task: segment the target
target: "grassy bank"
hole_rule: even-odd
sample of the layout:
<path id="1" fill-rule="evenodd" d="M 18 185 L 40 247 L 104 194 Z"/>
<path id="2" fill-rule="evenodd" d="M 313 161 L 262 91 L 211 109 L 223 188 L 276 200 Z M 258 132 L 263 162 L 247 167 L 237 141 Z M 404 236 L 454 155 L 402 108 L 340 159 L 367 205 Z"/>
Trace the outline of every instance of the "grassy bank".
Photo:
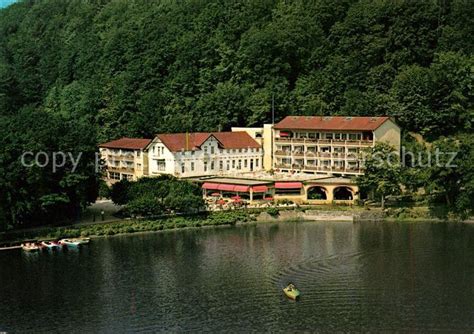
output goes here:
<path id="1" fill-rule="evenodd" d="M 303 212 L 308 210 L 337 211 L 343 212 L 380 211 L 380 208 L 366 208 L 359 206 L 332 206 L 323 205 L 319 206 L 313 206 L 248 209 L 229 211 L 216 212 L 185 217 L 174 217 L 158 219 L 133 219 L 107 223 L 100 223 L 85 225 L 77 225 L 58 227 L 47 227 L 40 229 L 7 232 L 0 235 L 0 245 L 16 244 L 25 241 L 57 239 L 75 237 L 110 236 L 120 234 L 128 234 L 138 232 L 146 232 L 177 229 L 193 227 L 232 225 L 239 223 L 254 222 L 261 212 L 266 212 L 273 217 L 278 217 L 282 211 L 298 211 Z M 397 208 L 388 208 L 382 220 L 398 222 L 436 221 L 443 222 L 456 220 L 454 219 L 440 219 L 432 215 L 427 207 L 399 207 Z"/>
<path id="2" fill-rule="evenodd" d="M 120 234 L 128 234 L 138 232 L 145 232 L 177 229 L 191 227 L 234 225 L 238 222 L 251 222 L 255 220 L 254 214 L 242 210 L 237 211 L 221 212 L 212 213 L 190 217 L 177 217 L 154 220 L 129 220 L 107 223 L 100 223 L 91 225 L 81 226 L 52 227 L 30 231 L 14 231 L 0 235 L 0 244 L 5 244 L 18 243 L 28 240 L 43 240 L 80 237 L 109 236 Z"/>

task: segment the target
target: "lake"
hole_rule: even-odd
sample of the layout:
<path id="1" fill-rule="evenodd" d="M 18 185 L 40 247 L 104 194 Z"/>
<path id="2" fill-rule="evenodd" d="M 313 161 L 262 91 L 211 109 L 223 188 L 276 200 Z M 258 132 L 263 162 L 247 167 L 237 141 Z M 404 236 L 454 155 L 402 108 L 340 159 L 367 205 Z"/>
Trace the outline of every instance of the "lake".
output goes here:
<path id="1" fill-rule="evenodd" d="M 403 332 L 450 331 L 470 333 L 474 330 L 474 225 L 417 223 L 413 224 L 377 223 L 302 222 L 249 225 L 225 228 L 205 228 L 94 239 L 91 244 L 77 251 L 70 250 L 51 253 L 25 254 L 20 251 L 0 252 L 0 330 L 10 333 L 23 332 L 155 332 L 208 331 L 255 332 L 270 331 L 373 332 L 398 330 Z M 281 290 L 291 280 L 302 292 L 301 300 L 296 302 L 286 299 Z"/>

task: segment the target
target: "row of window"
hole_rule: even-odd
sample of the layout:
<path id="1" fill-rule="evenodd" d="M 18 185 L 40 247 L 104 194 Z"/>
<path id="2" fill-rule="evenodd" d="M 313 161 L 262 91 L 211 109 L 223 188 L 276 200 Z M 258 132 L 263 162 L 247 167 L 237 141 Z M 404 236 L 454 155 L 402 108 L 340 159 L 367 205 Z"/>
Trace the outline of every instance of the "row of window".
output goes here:
<path id="1" fill-rule="evenodd" d="M 133 179 L 133 175 L 132 174 L 128 174 L 113 172 L 109 172 L 109 179 L 116 180 L 126 179 L 130 180 Z"/>
<path id="2" fill-rule="evenodd" d="M 316 160 L 311 162 L 308 162 L 305 164 L 304 160 L 298 160 L 300 159 L 295 160 L 293 165 L 290 159 L 283 159 L 279 161 L 277 161 L 277 165 L 281 165 L 281 164 L 285 165 L 306 166 L 310 167 L 313 166 L 318 166 L 331 167 L 329 166 L 338 167 L 342 167 L 346 166 L 351 168 L 355 168 L 359 166 L 358 162 L 354 162 L 348 161 L 350 162 L 340 161 L 334 161 L 331 165 L 331 160 L 319 160 L 321 161 Z"/>
<path id="3" fill-rule="evenodd" d="M 218 149 L 219 153 L 248 153 L 246 152 L 253 153 L 258 153 L 260 152 L 260 148 L 241 148 L 239 149 Z M 204 152 L 206 153 L 210 152 L 210 154 L 215 154 L 215 150 L 216 151 L 214 146 L 210 146 L 209 150 L 207 146 L 204 146 Z M 191 154 L 192 156 L 194 153 L 194 151 L 192 151 Z"/>
<path id="4" fill-rule="evenodd" d="M 300 145 L 296 146 L 293 146 L 293 150 L 290 145 L 277 145 L 277 151 L 283 151 L 287 153 L 296 152 L 308 152 L 315 153 L 319 152 L 328 153 L 332 152 L 335 153 L 359 153 L 359 148 L 347 148 L 347 151 L 344 147 L 340 147 L 322 146 L 319 150 L 315 147 L 305 147 Z"/>
<path id="5" fill-rule="evenodd" d="M 130 155 L 128 156 L 133 157 L 135 151 L 137 157 L 140 157 L 141 155 L 141 151 L 139 150 L 135 150 L 117 149 L 108 149 L 109 151 L 109 153 L 116 155 L 121 154 L 126 155 Z"/>
<path id="6" fill-rule="evenodd" d="M 372 134 L 368 134 L 364 135 L 364 137 L 362 133 L 326 133 L 306 132 L 297 132 L 293 134 L 293 138 L 299 138 L 304 139 L 302 138 L 313 139 L 321 139 L 332 140 L 330 139 L 339 140 L 361 140 L 362 138 L 370 140 L 372 139 Z M 279 137 L 284 137 L 281 133 Z"/>
<path id="7" fill-rule="evenodd" d="M 216 150 L 215 146 L 204 146 L 203 149 L 205 153 L 215 154 L 217 150 L 220 154 L 225 153 L 258 153 L 260 152 L 260 148 L 252 148 L 230 149 L 218 149 Z M 156 146 L 152 146 L 152 153 L 155 154 L 155 153 L 159 156 L 164 154 L 164 147 Z M 196 151 L 186 151 L 184 154 L 194 156 Z"/>
<path id="8" fill-rule="evenodd" d="M 225 161 L 225 170 L 229 171 L 231 169 L 235 170 L 248 169 L 252 170 L 255 168 L 259 168 L 260 163 L 260 159 L 235 159 L 233 160 L 229 160 Z M 203 162 L 204 168 L 204 172 L 217 170 L 216 169 L 217 166 L 219 171 L 224 171 L 224 161 L 220 160 L 217 165 L 215 161 L 207 162 Z M 186 173 L 186 163 L 181 163 L 181 173 Z M 190 170 L 191 172 L 195 171 L 195 163 L 191 161 L 190 166 Z"/>

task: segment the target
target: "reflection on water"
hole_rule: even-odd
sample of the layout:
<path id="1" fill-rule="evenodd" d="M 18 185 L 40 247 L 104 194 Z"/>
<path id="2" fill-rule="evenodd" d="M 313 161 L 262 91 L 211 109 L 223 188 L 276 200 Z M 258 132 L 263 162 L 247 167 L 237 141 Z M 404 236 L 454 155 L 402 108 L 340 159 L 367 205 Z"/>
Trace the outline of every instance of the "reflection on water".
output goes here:
<path id="1" fill-rule="evenodd" d="M 302 223 L 263 224 L 228 228 L 205 229 L 135 235 L 93 240 L 90 245 L 79 250 L 33 254 L 17 252 L 0 253 L 0 331 L 45 331 L 118 332 L 195 331 L 199 330 L 216 331 L 331 331 L 335 330 L 368 331 L 392 330 L 411 331 L 473 331 L 474 324 L 474 226 L 441 224 L 329 223 Z M 295 303 L 286 299 L 281 290 L 291 280 L 302 292 L 301 300 Z"/>

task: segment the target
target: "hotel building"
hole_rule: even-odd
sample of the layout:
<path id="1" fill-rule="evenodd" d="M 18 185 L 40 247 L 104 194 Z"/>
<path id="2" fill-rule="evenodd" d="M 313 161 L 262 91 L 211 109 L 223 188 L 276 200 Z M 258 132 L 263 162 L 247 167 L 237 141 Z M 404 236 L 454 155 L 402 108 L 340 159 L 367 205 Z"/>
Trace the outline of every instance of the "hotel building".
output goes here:
<path id="1" fill-rule="evenodd" d="M 351 204 L 358 196 L 358 188 L 353 177 L 364 173 L 363 151 L 379 142 L 385 142 L 400 151 L 400 129 L 390 117 L 354 117 L 288 116 L 275 125 L 267 124 L 260 128 L 233 128 L 231 132 L 159 134 L 153 140 L 124 138 L 100 145 L 101 154 L 107 165 L 106 172 L 109 183 L 123 178 L 135 180 L 142 176 L 155 176 L 166 174 L 182 178 L 190 178 L 202 183 L 203 194 L 206 198 L 217 195 L 227 198 L 237 195 L 252 202 L 256 200 L 288 200 L 298 203 L 331 203 L 339 201 Z"/>
<path id="2" fill-rule="evenodd" d="M 99 145 L 99 149 L 101 158 L 105 165 L 105 173 L 104 177 L 107 182 L 111 184 L 122 179 L 135 180 L 143 176 L 148 176 L 148 156 L 145 148 L 151 143 L 152 139 L 130 138 L 122 138 L 120 139 L 104 143 Z"/>
<path id="3" fill-rule="evenodd" d="M 193 133 L 161 134 L 157 135 L 147 147 L 149 163 L 149 176 L 164 174 L 173 175 L 177 177 L 191 177 L 215 175 L 220 175 L 258 171 L 263 169 L 263 153 L 261 145 L 245 131 L 233 132 Z"/>
<path id="4" fill-rule="evenodd" d="M 274 126 L 272 158 L 272 168 L 277 171 L 286 172 L 301 172 L 311 174 L 348 175 L 359 175 L 363 173 L 363 164 L 362 160 L 363 150 L 372 147 L 378 142 L 384 142 L 390 144 L 398 151 L 400 150 L 400 128 L 388 117 L 344 117 L 340 116 L 328 117 L 304 116 L 288 116 Z"/>

